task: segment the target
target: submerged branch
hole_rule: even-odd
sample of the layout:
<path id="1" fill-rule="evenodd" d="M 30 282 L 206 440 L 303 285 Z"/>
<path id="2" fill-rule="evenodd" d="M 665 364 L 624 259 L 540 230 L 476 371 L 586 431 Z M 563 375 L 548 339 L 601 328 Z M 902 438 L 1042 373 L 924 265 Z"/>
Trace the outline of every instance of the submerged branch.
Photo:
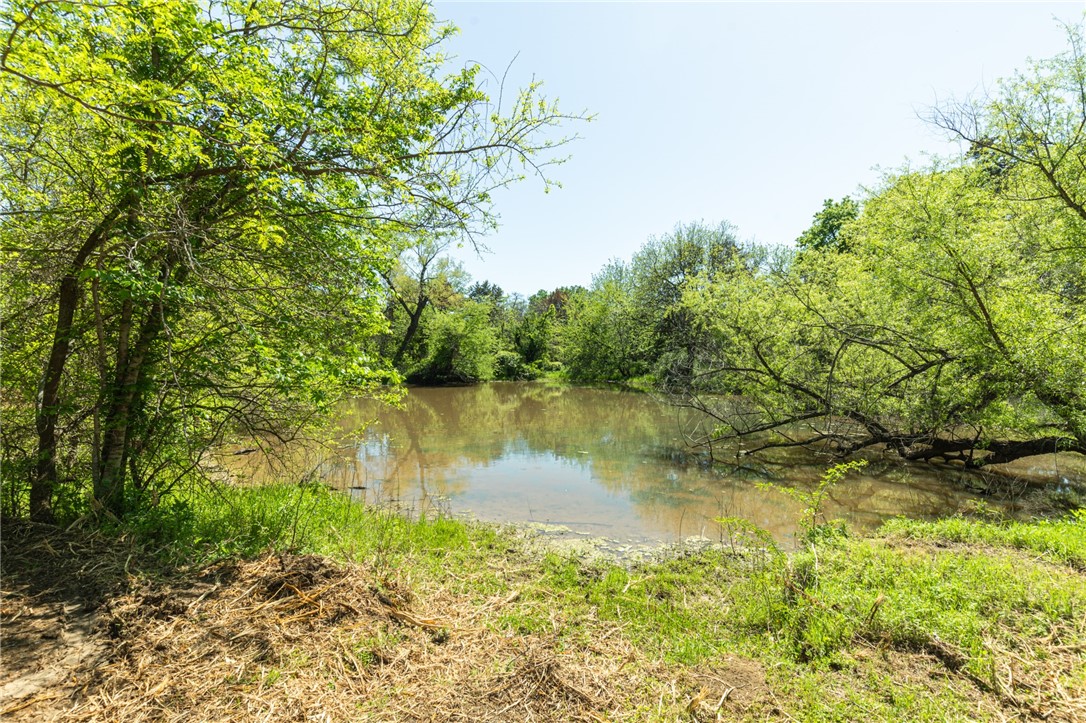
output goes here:
<path id="1" fill-rule="evenodd" d="M 762 418 L 757 423 L 744 418 L 765 414 L 756 410 L 744 413 L 736 409 L 721 409 L 692 394 L 671 400 L 673 405 L 701 411 L 720 425 L 691 444 L 711 450 L 731 444 L 737 456 L 754 455 L 767 450 L 801 447 L 845 457 L 865 449 L 879 446 L 905 460 L 931 462 L 958 462 L 971 469 L 1007 463 L 1026 457 L 1063 452 L 1077 453 L 1086 456 L 1086 444 L 1070 436 L 1051 435 L 1032 439 L 984 439 L 980 434 L 970 437 L 953 437 L 933 431 L 905 432 L 892 430 L 862 414 L 843 413 L 829 416 L 823 411 L 804 411 L 782 417 Z M 802 424 L 809 425 L 809 430 L 801 436 L 794 428 Z M 740 450 L 739 444 L 747 440 L 755 441 L 755 446 Z M 822 420 L 821 424 L 811 424 L 811 420 Z"/>

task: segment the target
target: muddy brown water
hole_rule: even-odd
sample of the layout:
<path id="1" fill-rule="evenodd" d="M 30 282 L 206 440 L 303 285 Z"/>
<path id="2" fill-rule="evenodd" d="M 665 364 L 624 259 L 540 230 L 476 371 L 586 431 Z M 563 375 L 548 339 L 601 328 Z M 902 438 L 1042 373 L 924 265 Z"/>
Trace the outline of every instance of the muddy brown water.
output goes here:
<path id="1" fill-rule="evenodd" d="M 324 482 L 368 504 L 393 506 L 413 514 L 441 513 L 493 522 L 534 524 L 554 535 L 595 537 L 629 545 L 674 542 L 698 535 L 715 541 L 723 534 L 717 518 L 736 515 L 755 523 L 787 547 L 793 544 L 803 505 L 777 488 L 812 489 L 833 459 L 798 450 L 711 464 L 687 447 L 684 431 L 698 423 L 692 412 L 671 407 L 649 395 L 606 389 L 510 382 L 463 387 L 411 388 L 400 410 L 360 399 L 347 406 L 339 427 L 348 441 L 310 464 L 311 471 Z M 896 460 L 875 459 L 830 490 L 825 503 L 826 517 L 844 519 L 853 530 L 868 531 L 890 517 L 937 518 L 981 503 L 1014 513 L 1015 495 L 1007 492 L 1031 482 L 1079 483 L 1079 470 L 1068 472 L 1054 458 L 1032 458 L 1009 471 L 1019 484 L 954 468 L 906 464 Z"/>

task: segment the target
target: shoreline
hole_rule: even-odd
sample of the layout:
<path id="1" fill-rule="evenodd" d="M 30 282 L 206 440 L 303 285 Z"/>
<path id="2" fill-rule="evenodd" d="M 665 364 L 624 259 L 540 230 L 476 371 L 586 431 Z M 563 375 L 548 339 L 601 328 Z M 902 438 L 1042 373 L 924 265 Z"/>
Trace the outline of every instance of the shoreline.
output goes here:
<path id="1" fill-rule="evenodd" d="M 343 506 L 333 495 L 315 498 L 306 526 L 295 520 L 293 550 L 287 527 L 249 547 L 218 540 L 219 555 L 174 557 L 171 541 L 120 530 L 117 536 L 3 520 L 5 695 L 0 708 L 12 720 L 105 720 L 148 714 L 159 718 L 277 720 L 324 714 L 327 720 L 818 720 L 835 717 L 869 720 L 998 720 L 1001 716 L 1046 714 L 1049 720 L 1071 720 L 1086 712 L 1086 516 L 1031 523 L 968 520 L 890 523 L 870 537 L 827 537 L 800 551 L 781 556 L 754 549 L 672 548 L 673 556 L 617 560 L 554 548 L 544 532 L 448 520 L 411 521 Z M 211 512 L 196 507 L 199 535 L 214 528 Z M 269 520 L 254 493 L 237 497 Z M 247 519 L 236 510 L 230 523 L 236 531 Z"/>

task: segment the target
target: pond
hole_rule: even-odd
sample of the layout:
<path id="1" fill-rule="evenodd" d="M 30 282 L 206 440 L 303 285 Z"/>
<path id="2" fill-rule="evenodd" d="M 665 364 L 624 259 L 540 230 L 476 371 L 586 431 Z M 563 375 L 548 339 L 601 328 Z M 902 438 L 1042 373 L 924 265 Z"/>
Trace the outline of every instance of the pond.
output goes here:
<path id="1" fill-rule="evenodd" d="M 717 540 L 723 533 L 716 520 L 724 516 L 743 517 L 764 529 L 785 546 L 792 546 L 803 505 L 778 488 L 812 489 L 833 459 L 796 449 L 713 464 L 688 449 L 683 432 L 697 422 L 691 411 L 673 408 L 649 395 L 614 390 L 507 381 L 474 386 L 410 389 L 401 410 L 363 399 L 350 404 L 339 425 L 350 442 L 316 463 L 317 475 L 326 483 L 369 504 L 394 506 L 415 514 L 443 513 L 494 522 L 535 523 L 550 534 L 596 537 L 623 544 L 673 543 L 696 535 Z M 934 519 L 981 502 L 1013 512 L 1013 502 L 978 493 L 984 477 L 953 468 L 906 464 L 892 459 L 874 459 L 865 469 L 851 474 L 829 491 L 825 504 L 827 517 L 844 519 L 856 531 L 870 530 L 892 515 Z M 1044 479 L 1053 472 L 1042 463 L 1017 470 L 1025 479 Z"/>

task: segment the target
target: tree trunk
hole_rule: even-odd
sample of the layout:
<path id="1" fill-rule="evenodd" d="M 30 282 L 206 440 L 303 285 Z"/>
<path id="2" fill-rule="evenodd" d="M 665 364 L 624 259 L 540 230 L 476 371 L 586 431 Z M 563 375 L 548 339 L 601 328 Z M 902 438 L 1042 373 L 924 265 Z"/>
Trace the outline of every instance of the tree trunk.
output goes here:
<path id="1" fill-rule="evenodd" d="M 56 426 L 59 413 L 60 383 L 69 352 L 72 322 L 79 299 L 78 281 L 74 272 L 62 278 L 58 303 L 58 313 L 53 343 L 43 376 L 39 410 L 35 421 L 38 439 L 37 465 L 30 492 L 30 515 L 33 520 L 43 522 L 53 522 L 52 496 L 57 480 L 56 453 L 57 449 Z M 84 259 L 76 258 L 75 268 L 81 266 Z"/>
<path id="2" fill-rule="evenodd" d="M 411 313 L 409 323 L 403 339 L 393 359 L 393 365 L 398 367 L 409 345 L 419 328 L 421 317 L 429 300 L 426 296 L 421 295 L 414 309 Z"/>
<path id="3" fill-rule="evenodd" d="M 122 306 L 118 330 L 116 350 L 115 378 L 106 407 L 101 447 L 98 454 L 99 468 L 94 476 L 93 496 L 103 507 L 119 517 L 123 515 L 123 476 L 119 483 L 122 493 L 116 494 L 118 483 L 116 471 L 123 468 L 123 452 L 127 435 L 127 406 L 131 404 L 131 399 L 124 400 L 126 390 L 134 391 L 135 377 L 130 363 L 129 344 L 133 326 L 133 302 L 127 298 Z"/>
<path id="4" fill-rule="evenodd" d="M 131 428 L 145 390 L 144 385 L 152 347 L 165 327 L 165 319 L 170 310 L 160 295 L 151 306 L 141 323 L 135 344 L 130 348 L 129 340 L 132 330 L 131 313 L 126 318 L 122 312 L 122 322 L 118 339 L 117 372 L 106 410 L 100 470 L 94 492 L 95 500 L 119 519 L 125 515 L 125 497 L 126 475 L 131 457 Z M 189 267 L 182 264 L 172 251 L 163 265 L 160 277 L 165 288 L 169 283 L 172 274 L 175 287 L 183 285 L 189 273 Z M 126 309 L 131 310 L 131 304 L 126 302 Z"/>
<path id="5" fill-rule="evenodd" d="M 95 500 L 119 519 L 125 514 L 125 492 L 126 472 L 131 440 L 130 431 L 143 390 L 143 381 L 151 348 L 164 326 L 165 306 L 159 299 L 152 306 L 140 325 L 138 340 L 129 351 L 127 339 L 131 331 L 131 319 L 127 319 L 128 328 L 122 328 L 118 346 L 117 373 L 106 411 L 101 457 L 101 467 L 94 493 Z"/>
<path id="6" fill-rule="evenodd" d="M 38 440 L 35 474 L 32 479 L 30 493 L 30 516 L 34 521 L 53 522 L 52 496 L 57 482 L 57 449 L 56 428 L 59 415 L 61 381 L 70 350 L 73 320 L 80 301 L 79 276 L 92 253 L 104 242 L 113 223 L 126 204 L 122 203 L 115 207 L 97 226 L 78 250 L 60 284 L 57 316 L 52 346 L 42 377 L 40 388 L 40 399 L 35 423 Z"/>

